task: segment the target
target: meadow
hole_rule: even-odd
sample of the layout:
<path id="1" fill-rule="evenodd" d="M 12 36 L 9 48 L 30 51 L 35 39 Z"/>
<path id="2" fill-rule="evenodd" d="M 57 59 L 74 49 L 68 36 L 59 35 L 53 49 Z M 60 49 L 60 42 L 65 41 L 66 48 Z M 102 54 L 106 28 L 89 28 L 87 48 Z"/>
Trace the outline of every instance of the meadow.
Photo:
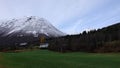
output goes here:
<path id="1" fill-rule="evenodd" d="M 120 53 L 89 53 L 79 52 L 63 53 L 56 52 L 45 50 L 34 50 L 32 51 L 28 51 L 16 53 L 4 53 L 0 52 L 0 68 L 120 68 Z"/>

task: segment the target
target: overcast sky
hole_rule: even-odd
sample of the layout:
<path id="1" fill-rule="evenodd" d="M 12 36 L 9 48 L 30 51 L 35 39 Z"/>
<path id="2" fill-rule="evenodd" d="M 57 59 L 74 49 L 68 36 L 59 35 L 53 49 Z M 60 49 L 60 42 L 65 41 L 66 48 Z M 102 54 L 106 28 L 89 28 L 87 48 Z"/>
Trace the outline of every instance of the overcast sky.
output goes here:
<path id="1" fill-rule="evenodd" d="M 0 19 L 8 19 L 17 18 L 21 18 L 25 16 L 36 16 L 41 17 L 46 19 L 57 28 L 62 31 L 69 34 L 76 34 L 81 32 L 85 30 L 88 30 L 100 28 L 119 22 L 120 22 L 120 0 L 0 0 Z"/>

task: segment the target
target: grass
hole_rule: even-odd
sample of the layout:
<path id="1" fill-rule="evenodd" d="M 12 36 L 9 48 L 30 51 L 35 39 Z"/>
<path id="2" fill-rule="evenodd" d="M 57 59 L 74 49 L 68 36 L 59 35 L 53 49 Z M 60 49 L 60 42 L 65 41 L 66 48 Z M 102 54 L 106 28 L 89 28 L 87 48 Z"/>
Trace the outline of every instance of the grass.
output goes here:
<path id="1" fill-rule="evenodd" d="M 35 51 L 31 51 L 16 53 L 0 53 L 0 68 L 120 68 L 120 53 L 116 53 L 115 55 L 115 53 L 105 54 L 87 53 L 78 52 L 68 53 L 62 53 L 54 52 L 46 50 L 33 50 Z"/>

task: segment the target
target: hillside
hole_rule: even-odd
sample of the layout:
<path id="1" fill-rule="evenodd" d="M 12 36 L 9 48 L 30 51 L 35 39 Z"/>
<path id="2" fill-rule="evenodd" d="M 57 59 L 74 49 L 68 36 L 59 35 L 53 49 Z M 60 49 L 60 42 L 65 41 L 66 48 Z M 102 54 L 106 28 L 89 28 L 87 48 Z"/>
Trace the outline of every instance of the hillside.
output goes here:
<path id="1" fill-rule="evenodd" d="M 69 35 L 64 37 L 54 38 L 50 39 L 49 42 L 50 44 L 49 49 L 52 50 L 61 52 L 72 51 L 76 51 L 91 52 L 120 52 L 120 23 L 118 23 L 107 27 L 105 27 L 101 29 L 88 31 L 89 32 L 84 31 L 84 32 L 77 35 Z"/>

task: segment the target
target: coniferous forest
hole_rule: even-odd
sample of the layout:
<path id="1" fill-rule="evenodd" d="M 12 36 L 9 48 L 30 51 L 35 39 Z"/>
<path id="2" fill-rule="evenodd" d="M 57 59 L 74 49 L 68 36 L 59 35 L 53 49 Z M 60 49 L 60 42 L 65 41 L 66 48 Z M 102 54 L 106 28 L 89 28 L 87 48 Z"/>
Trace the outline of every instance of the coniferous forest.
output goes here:
<path id="1" fill-rule="evenodd" d="M 76 51 L 89 52 L 103 52 L 101 53 L 108 52 L 120 52 L 120 23 L 118 23 L 110 26 L 95 30 L 91 30 L 87 32 L 85 31 L 82 32 L 82 33 L 75 35 L 69 35 L 62 37 L 52 38 L 48 39 L 49 45 L 48 49 L 50 50 L 62 52 L 69 52 L 73 51 L 72 52 Z"/>

